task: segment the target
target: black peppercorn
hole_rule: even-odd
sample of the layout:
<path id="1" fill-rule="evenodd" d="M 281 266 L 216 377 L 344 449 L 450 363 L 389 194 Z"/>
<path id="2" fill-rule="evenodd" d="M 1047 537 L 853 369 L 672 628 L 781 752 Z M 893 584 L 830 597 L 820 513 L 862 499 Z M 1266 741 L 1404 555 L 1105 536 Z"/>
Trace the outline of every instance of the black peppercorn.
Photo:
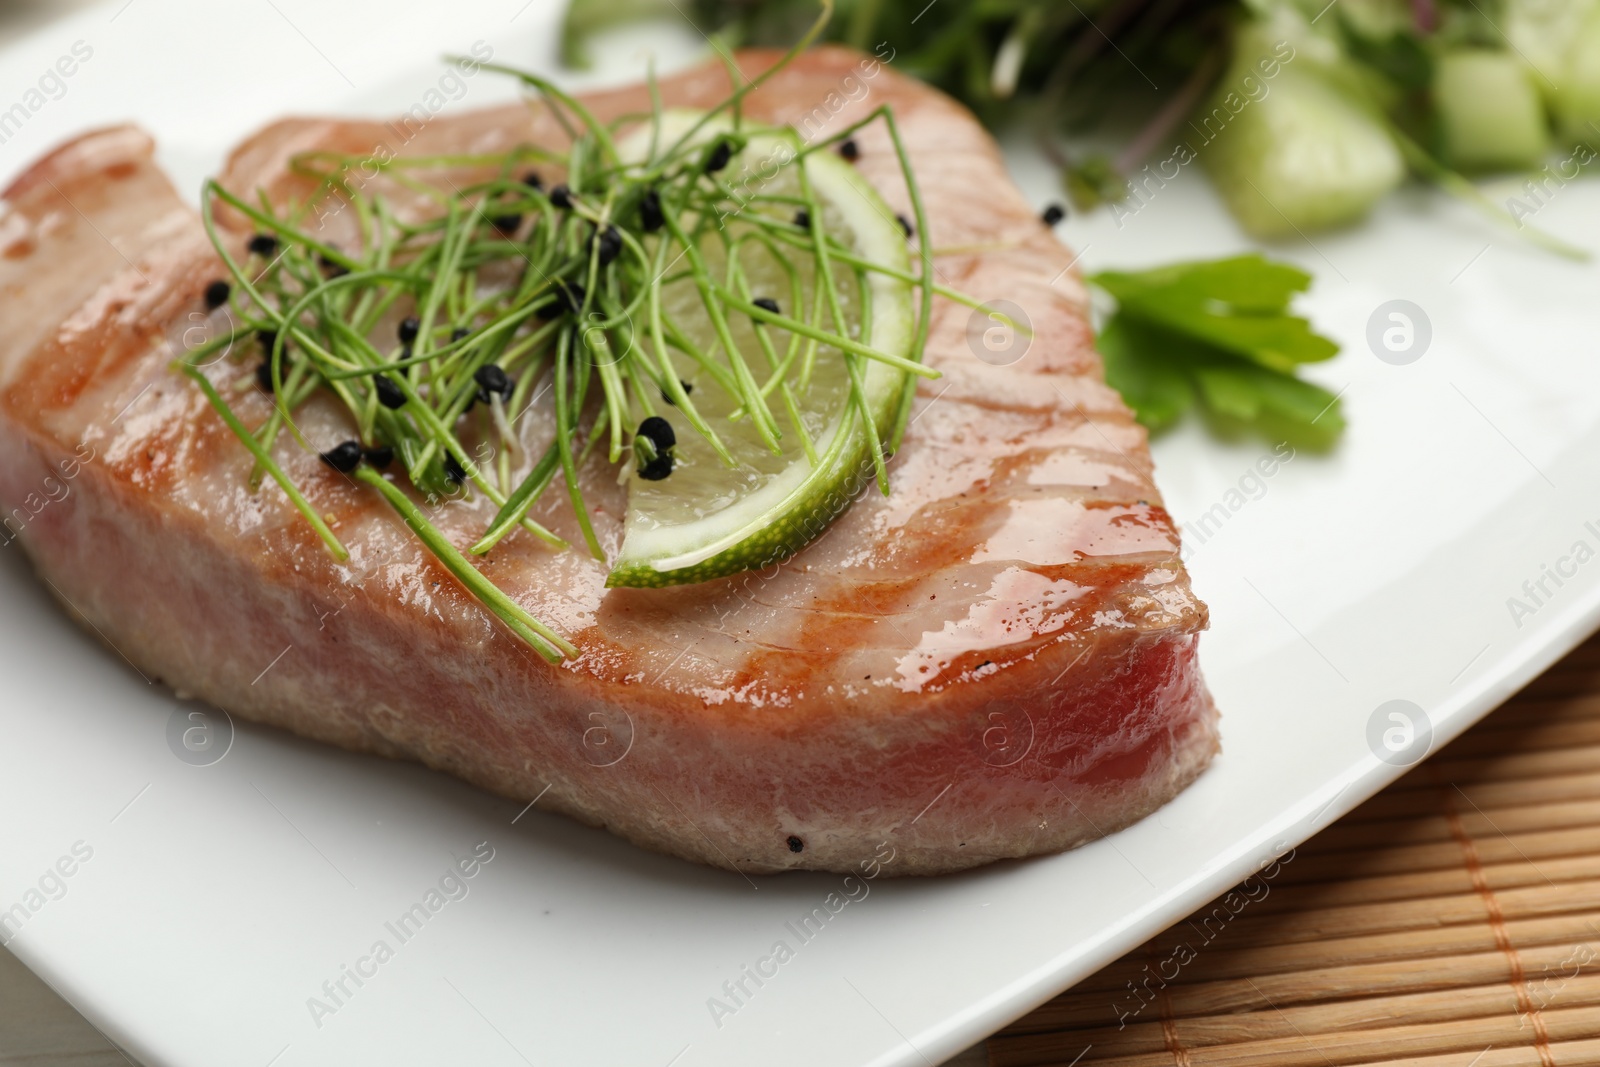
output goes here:
<path id="1" fill-rule="evenodd" d="M 641 479 L 652 481 L 663 480 L 672 473 L 674 461 L 671 453 L 664 453 L 658 455 L 638 468 L 638 474 Z"/>
<path id="2" fill-rule="evenodd" d="M 1041 215 L 1041 220 L 1048 226 L 1053 226 L 1062 221 L 1066 214 L 1065 208 L 1058 203 L 1052 203 L 1045 208 Z"/>
<path id="3" fill-rule="evenodd" d="M 321 454 L 320 460 L 334 469 L 347 474 L 355 470 L 363 457 L 363 450 L 358 442 L 352 440 L 344 442 Z"/>
<path id="4" fill-rule="evenodd" d="M 641 200 L 640 207 L 640 224 L 643 231 L 651 234 L 661 229 L 664 224 L 664 218 L 658 192 L 652 187 L 646 191 Z"/>
<path id="5" fill-rule="evenodd" d="M 374 380 L 377 396 L 380 404 L 387 409 L 395 410 L 404 406 L 406 402 L 406 397 L 396 382 L 391 378 L 385 375 L 377 375 Z"/>
<path id="6" fill-rule="evenodd" d="M 858 144 L 853 138 L 845 140 L 839 144 L 838 151 L 841 157 L 848 161 L 854 162 L 860 157 L 860 150 Z"/>
<path id="7" fill-rule="evenodd" d="M 488 402 L 488 394 L 498 394 L 508 399 L 512 391 L 512 381 L 502 367 L 491 363 L 478 368 L 473 377 L 481 390 L 479 398 L 484 402 Z"/>
<path id="8" fill-rule="evenodd" d="M 231 286 L 226 280 L 218 279 L 208 284 L 204 292 L 204 301 L 208 309 L 215 310 L 228 301 L 231 291 Z"/>
<path id="9" fill-rule="evenodd" d="M 272 255 L 277 251 L 278 241 L 276 237 L 270 234 L 258 233 L 251 238 L 247 246 L 249 252 L 255 255 L 265 257 Z"/>
<path id="10" fill-rule="evenodd" d="M 674 430 L 667 420 L 659 416 L 651 416 L 641 423 L 636 432 L 636 436 L 648 438 L 654 445 L 658 452 L 664 452 L 672 448 L 676 443 Z"/>
<path id="11" fill-rule="evenodd" d="M 597 232 L 594 238 L 597 252 L 599 265 L 603 267 L 614 261 L 621 252 L 623 244 L 620 234 L 615 226 L 609 225 L 604 230 Z"/>
<path id="12" fill-rule="evenodd" d="M 559 209 L 567 209 L 571 207 L 570 191 L 567 185 L 559 184 L 550 191 L 549 198 L 552 205 Z"/>
<path id="13" fill-rule="evenodd" d="M 398 326 L 398 336 L 402 344 L 409 344 L 417 338 L 420 330 L 420 321 L 415 317 L 406 317 Z"/>
<path id="14" fill-rule="evenodd" d="M 704 169 L 707 174 L 720 171 L 726 167 L 731 159 L 732 147 L 726 139 L 721 139 L 715 145 L 707 158 Z"/>
<path id="15" fill-rule="evenodd" d="M 671 474 L 674 464 L 671 450 L 676 443 L 675 434 L 670 423 L 658 416 L 651 416 L 641 423 L 635 434 L 635 452 L 639 460 L 638 473 L 642 479 L 651 481 L 662 480 Z"/>

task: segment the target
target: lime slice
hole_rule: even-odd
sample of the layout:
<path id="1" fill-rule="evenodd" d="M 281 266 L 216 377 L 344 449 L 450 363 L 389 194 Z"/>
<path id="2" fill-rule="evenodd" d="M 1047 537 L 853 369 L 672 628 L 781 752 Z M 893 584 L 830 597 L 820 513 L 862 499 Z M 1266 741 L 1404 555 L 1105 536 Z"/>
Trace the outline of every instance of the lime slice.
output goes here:
<path id="1" fill-rule="evenodd" d="M 749 416 L 737 417 L 737 401 L 707 369 L 680 353 L 672 354 L 696 408 L 734 457 L 730 466 L 675 406 L 661 406 L 676 438 L 670 475 L 655 481 L 640 477 L 637 465 L 627 463 L 628 506 L 622 547 L 606 582 L 610 586 L 650 587 L 697 582 L 780 563 L 816 537 L 845 509 L 874 471 L 871 444 L 861 409 L 851 398 L 851 383 L 844 352 L 819 343 L 809 377 L 802 384 L 798 358 L 785 379 L 794 393 L 794 412 L 775 389 L 768 398 L 781 437 L 775 454 Z M 775 132 L 754 134 L 724 175 L 731 187 L 767 196 L 801 196 L 800 167 L 822 209 L 821 224 L 855 254 L 903 273 L 910 269 L 905 235 L 893 211 L 851 165 L 827 150 L 794 159 L 793 140 Z M 850 267 L 835 262 L 834 273 L 848 336 L 894 356 L 913 357 L 914 321 L 910 283 L 873 272 L 860 288 Z M 781 314 L 809 322 L 816 293 L 815 265 L 805 250 L 788 250 L 804 299 L 794 307 L 791 276 L 771 253 L 748 241 L 738 259 L 752 297 L 777 300 Z M 691 278 L 663 285 L 662 306 L 697 347 L 726 366 L 726 357 Z M 887 438 L 909 373 L 874 359 L 860 359 L 863 395 L 880 439 Z M 756 325 L 751 316 L 729 308 L 727 319 L 733 341 L 759 382 L 766 382 L 772 370 L 755 331 L 763 329 L 780 360 L 789 349 L 792 333 L 776 325 Z M 712 277 L 723 278 L 727 265 L 722 241 L 708 238 L 699 246 Z M 788 221 L 794 207 L 753 199 L 744 210 Z M 664 139 L 687 129 L 695 116 L 674 112 L 664 116 Z M 727 235 L 735 239 L 757 227 L 735 215 L 725 221 Z M 833 318 L 824 310 L 818 326 L 833 333 Z M 809 454 L 794 416 L 812 440 Z"/>

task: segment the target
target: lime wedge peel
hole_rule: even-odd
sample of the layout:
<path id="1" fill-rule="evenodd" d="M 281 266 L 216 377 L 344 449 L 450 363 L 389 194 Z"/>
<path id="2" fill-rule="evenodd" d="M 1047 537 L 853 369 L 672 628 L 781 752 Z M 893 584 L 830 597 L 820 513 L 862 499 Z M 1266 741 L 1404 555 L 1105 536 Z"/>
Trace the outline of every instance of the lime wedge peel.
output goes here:
<path id="1" fill-rule="evenodd" d="M 870 413 L 879 441 L 888 439 L 912 372 L 880 360 L 854 357 L 863 403 L 853 400 L 846 354 L 824 343 L 816 354 L 808 388 L 799 390 L 806 417 L 823 424 L 813 434 L 814 463 L 794 431 L 784 434 L 782 455 L 774 460 L 766 448 L 756 448 L 754 420 L 707 408 L 696 393 L 696 405 L 722 441 L 732 444 L 736 463 L 728 467 L 676 409 L 666 415 L 677 427 L 684 467 L 663 481 L 646 481 L 631 471 L 624 541 L 607 580 L 607 586 L 654 587 L 698 582 L 779 563 L 813 540 L 848 506 L 875 471 L 874 436 L 868 432 L 861 408 Z M 852 334 L 866 326 L 864 343 L 879 352 L 914 362 L 916 334 L 906 237 L 890 207 L 854 167 L 831 152 L 819 151 L 793 158 L 781 169 L 792 173 L 766 182 L 767 190 L 786 180 L 798 185 L 802 176 L 825 211 L 829 233 L 857 255 L 896 273 L 865 272 L 861 295 L 840 293 Z M 775 132 L 753 134 L 739 160 L 779 159 L 786 136 Z M 789 279 L 762 275 L 759 262 L 745 273 L 756 294 L 764 282 L 778 295 L 790 293 Z M 663 116 L 663 137 L 672 137 L 671 128 L 688 129 L 699 115 L 670 111 Z M 783 328 L 740 323 L 745 330 L 770 329 L 772 345 L 781 351 L 789 342 Z M 704 347 L 716 346 L 710 324 L 704 322 Z M 708 124 L 698 136 L 713 137 L 726 128 Z M 852 270 L 836 269 L 836 279 L 854 279 Z"/>

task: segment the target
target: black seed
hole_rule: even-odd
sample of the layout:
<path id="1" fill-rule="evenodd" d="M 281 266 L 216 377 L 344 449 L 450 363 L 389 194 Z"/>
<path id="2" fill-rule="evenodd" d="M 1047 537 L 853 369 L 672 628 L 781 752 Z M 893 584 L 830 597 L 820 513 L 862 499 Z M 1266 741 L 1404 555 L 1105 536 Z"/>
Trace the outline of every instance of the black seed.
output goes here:
<path id="1" fill-rule="evenodd" d="M 396 382 L 391 378 L 385 375 L 376 375 L 374 381 L 378 400 L 383 407 L 392 410 L 396 410 L 404 406 L 406 402 L 406 397 Z"/>
<path id="2" fill-rule="evenodd" d="M 529 171 L 523 176 L 522 181 L 524 185 L 536 190 L 542 190 L 544 186 L 543 180 L 537 172 Z"/>
<path id="3" fill-rule="evenodd" d="M 374 468 L 381 469 L 388 467 L 393 461 L 394 457 L 393 449 L 385 444 L 364 451 L 364 458 L 367 463 Z"/>
<path id="4" fill-rule="evenodd" d="M 257 338 L 262 347 L 270 352 L 276 344 L 277 336 L 277 332 L 267 329 L 263 329 L 257 331 Z"/>
<path id="5" fill-rule="evenodd" d="M 495 217 L 491 221 L 495 229 L 504 234 L 510 234 L 515 232 L 521 224 L 522 218 L 521 214 L 507 214 Z"/>
<path id="6" fill-rule="evenodd" d="M 725 138 L 716 143 L 707 159 L 704 169 L 706 173 L 715 173 L 725 168 L 731 159 L 732 147 Z"/>
<path id="7" fill-rule="evenodd" d="M 255 255 L 265 257 L 272 255 L 277 251 L 278 241 L 276 237 L 270 234 L 258 233 L 251 238 L 247 246 L 249 252 Z"/>
<path id="8" fill-rule="evenodd" d="M 802 209 L 797 211 L 793 220 L 793 224 L 800 229 L 809 230 L 811 225 L 810 215 L 806 210 Z"/>
<path id="9" fill-rule="evenodd" d="M 272 368 L 270 360 L 265 360 L 257 366 L 256 375 L 256 381 L 259 388 L 270 395 L 274 392 L 274 386 Z"/>
<path id="10" fill-rule="evenodd" d="M 444 471 L 447 479 L 458 485 L 466 481 L 466 472 L 458 459 L 452 454 L 446 453 L 443 463 Z"/>
<path id="11" fill-rule="evenodd" d="M 658 191 L 652 188 L 647 190 L 641 200 L 640 207 L 640 221 L 641 229 L 645 232 L 656 232 L 665 224 Z"/>
<path id="12" fill-rule="evenodd" d="M 780 310 L 778 302 L 774 299 L 766 297 L 762 297 L 752 300 L 754 306 L 762 309 L 774 314 L 778 314 Z"/>
<path id="13" fill-rule="evenodd" d="M 897 214 L 896 219 L 903 230 L 907 238 L 913 237 L 914 229 L 910 221 L 902 214 Z"/>
<path id="14" fill-rule="evenodd" d="M 407 317 L 398 325 L 398 338 L 404 344 L 409 344 L 417 338 L 420 328 L 420 321 L 415 317 Z"/>
<path id="15" fill-rule="evenodd" d="M 353 471 L 361 461 L 363 454 L 362 448 L 358 442 L 352 440 L 341 443 L 330 450 L 321 454 L 320 457 L 323 462 L 334 469 L 347 474 Z"/>
<path id="16" fill-rule="evenodd" d="M 594 238 L 597 249 L 599 265 L 603 267 L 614 261 L 622 250 L 622 240 L 615 226 L 608 225 L 606 229 L 597 233 Z"/>
<path id="17" fill-rule="evenodd" d="M 792 853 L 798 853 L 802 852 L 804 848 L 804 844 L 801 838 L 792 835 L 787 838 L 787 846 Z"/>
<path id="18" fill-rule="evenodd" d="M 491 363 L 478 368 L 474 375 L 474 379 L 485 393 L 498 394 L 509 399 L 512 389 L 512 381 L 501 366 Z"/>
<path id="19" fill-rule="evenodd" d="M 1041 220 L 1048 226 L 1053 226 L 1062 221 L 1066 214 L 1065 208 L 1058 203 L 1052 203 L 1045 208 L 1041 215 Z"/>
<path id="20" fill-rule="evenodd" d="M 208 284 L 204 292 L 204 301 L 208 309 L 214 310 L 227 302 L 231 292 L 231 286 L 226 280 L 218 279 Z"/>
<path id="21" fill-rule="evenodd" d="M 673 457 L 668 453 L 661 453 L 638 470 L 639 477 L 645 480 L 653 481 L 662 480 L 669 476 L 673 469 Z"/>
<path id="22" fill-rule="evenodd" d="M 675 445 L 675 433 L 670 423 L 660 416 L 652 416 L 642 421 L 635 434 L 650 440 L 658 453 L 665 453 Z"/>
<path id="23" fill-rule="evenodd" d="M 567 209 L 571 207 L 570 189 L 564 184 L 559 184 L 550 191 L 549 198 L 552 205 L 559 209 Z"/>
<path id="24" fill-rule="evenodd" d="M 472 329 L 465 327 L 458 327 L 451 332 L 450 339 L 452 343 L 459 341 L 470 335 Z"/>
<path id="25" fill-rule="evenodd" d="M 838 147 L 838 151 L 842 158 L 848 161 L 856 161 L 860 155 L 859 145 L 852 137 L 840 143 Z"/>
<path id="26" fill-rule="evenodd" d="M 680 384 L 686 396 L 692 394 L 694 387 L 692 383 L 680 379 Z M 676 402 L 664 387 L 661 391 L 662 400 L 671 405 L 676 406 Z"/>

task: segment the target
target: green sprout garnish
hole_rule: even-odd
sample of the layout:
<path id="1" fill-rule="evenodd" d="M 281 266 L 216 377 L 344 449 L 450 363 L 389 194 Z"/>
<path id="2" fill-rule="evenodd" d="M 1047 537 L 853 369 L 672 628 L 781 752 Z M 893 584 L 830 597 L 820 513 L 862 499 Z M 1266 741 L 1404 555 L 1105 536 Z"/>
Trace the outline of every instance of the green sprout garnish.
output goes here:
<path id="1" fill-rule="evenodd" d="M 894 145 L 919 234 L 929 232 L 916 180 L 888 107 L 818 143 L 751 123 L 741 112 L 744 98 L 810 45 L 832 12 L 826 0 L 820 18 L 776 66 L 747 81 L 675 139 L 662 137 L 662 108 L 652 79 L 652 112 L 603 124 L 577 99 L 533 73 L 485 64 L 519 79 L 568 131 L 572 147 L 563 153 L 527 145 L 501 154 L 380 158 L 314 151 L 292 160 L 291 171 L 314 181 L 315 192 L 295 204 L 252 203 L 212 180 L 203 187 L 202 212 L 206 230 L 232 277 L 232 331 L 189 353 L 179 364 L 257 460 L 251 484 L 275 480 L 338 560 L 349 558 L 342 543 L 271 454 L 285 431 L 308 450 L 294 413 L 315 395 L 336 397 L 349 410 L 357 440 L 322 458 L 387 501 L 434 556 L 504 625 L 551 663 L 577 651 L 568 640 L 528 614 L 470 563 L 512 535 L 525 534 L 558 551 L 569 544 L 529 516 L 560 476 L 589 554 L 605 559 L 579 484 L 579 465 L 594 451 L 659 477 L 663 449 L 633 432 L 670 403 L 728 466 L 734 459 L 683 384 L 687 367 L 704 387 L 723 390 L 775 454 L 786 434 L 806 432 L 793 407 L 821 345 L 842 352 L 857 405 L 866 362 L 883 361 L 907 375 L 897 414 L 883 440 L 868 417 L 877 484 L 888 493 L 886 466 L 908 421 L 917 378 L 938 376 L 921 363 L 935 291 L 972 303 L 933 284 L 932 250 L 922 241 L 916 274 L 874 263 L 825 230 L 823 206 L 802 178 L 798 195 L 734 190 L 724 174 L 754 133 L 787 138 L 797 158 L 830 148 L 871 122 L 882 122 Z M 839 295 L 864 293 L 873 272 L 888 273 L 921 291 L 910 356 L 880 351 L 848 331 Z M 738 264 L 750 248 L 817 279 L 810 308 L 788 301 L 776 313 L 749 293 Z M 498 511 L 464 553 L 429 521 L 430 506 L 481 493 Z M 662 286 L 690 279 L 718 343 L 698 346 L 682 315 L 663 306 Z M 556 433 L 541 456 L 522 456 L 517 423 L 546 391 L 551 395 Z M 240 260 L 215 222 L 219 204 L 248 219 L 276 255 Z M 232 382 L 204 368 L 237 339 L 261 338 L 264 365 Z M 317 238 L 309 227 L 330 204 L 354 214 L 360 247 L 340 248 Z M 737 314 L 788 332 L 789 343 L 743 352 L 725 324 Z M 228 397 L 269 384 L 274 410 L 259 425 L 246 426 Z M 376 167 L 408 196 L 406 209 L 352 177 Z M 649 147 L 635 158 L 618 145 L 640 127 L 649 130 Z M 565 179 L 558 186 L 527 176 L 534 164 Z M 469 441 L 494 441 L 494 456 L 480 463 Z M 519 482 L 512 478 L 512 456 L 533 462 Z M 392 457 L 393 474 L 379 474 L 372 456 Z M 468 185 L 451 181 L 464 170 L 476 175 Z"/>

